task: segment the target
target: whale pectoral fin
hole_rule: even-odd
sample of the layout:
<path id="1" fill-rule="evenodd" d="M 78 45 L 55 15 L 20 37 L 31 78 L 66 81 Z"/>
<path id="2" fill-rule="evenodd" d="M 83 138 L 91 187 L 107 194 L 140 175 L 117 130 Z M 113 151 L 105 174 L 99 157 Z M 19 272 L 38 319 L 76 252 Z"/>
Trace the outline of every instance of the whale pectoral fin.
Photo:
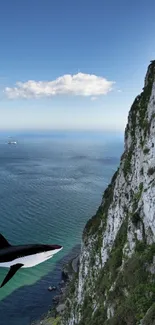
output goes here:
<path id="1" fill-rule="evenodd" d="M 15 274 L 23 265 L 24 264 L 16 264 L 12 266 L 11 265 L 10 269 L 1 285 L 0 288 L 4 286 Z"/>

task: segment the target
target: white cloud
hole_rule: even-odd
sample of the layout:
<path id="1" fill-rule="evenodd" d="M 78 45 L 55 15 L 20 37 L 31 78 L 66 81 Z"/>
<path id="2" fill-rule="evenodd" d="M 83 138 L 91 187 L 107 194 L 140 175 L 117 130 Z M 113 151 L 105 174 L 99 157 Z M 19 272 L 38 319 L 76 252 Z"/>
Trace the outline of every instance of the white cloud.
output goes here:
<path id="1" fill-rule="evenodd" d="M 112 87 L 114 83 L 113 81 L 109 81 L 105 78 L 90 74 L 78 73 L 79 74 L 72 75 L 68 74 L 60 77 L 52 81 L 39 81 L 29 80 L 26 82 L 17 82 L 14 88 L 6 87 L 4 91 L 8 98 L 12 99 L 17 98 L 31 98 L 50 97 L 58 95 L 63 95 L 86 96 L 90 96 L 96 99 L 96 96 L 105 95 L 112 90 Z"/>

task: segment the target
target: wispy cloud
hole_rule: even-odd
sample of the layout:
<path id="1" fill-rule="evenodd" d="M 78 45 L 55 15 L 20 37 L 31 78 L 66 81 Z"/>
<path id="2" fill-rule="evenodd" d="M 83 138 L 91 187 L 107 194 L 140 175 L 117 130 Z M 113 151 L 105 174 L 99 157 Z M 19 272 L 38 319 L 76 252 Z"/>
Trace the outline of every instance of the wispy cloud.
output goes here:
<path id="1" fill-rule="evenodd" d="M 91 74 L 78 73 L 74 75 L 67 74 L 51 81 L 39 81 L 29 80 L 26 82 L 16 82 L 15 87 L 9 88 L 11 87 L 5 87 L 4 92 L 8 98 L 12 99 L 21 98 L 31 98 L 50 97 L 58 95 L 62 95 L 85 96 L 91 96 L 93 100 L 100 95 L 105 95 L 112 90 L 113 85 L 115 82 L 108 80 L 102 77 Z"/>
<path id="2" fill-rule="evenodd" d="M 93 101 L 97 100 L 97 97 L 93 96 L 94 97 L 91 97 L 92 102 Z"/>

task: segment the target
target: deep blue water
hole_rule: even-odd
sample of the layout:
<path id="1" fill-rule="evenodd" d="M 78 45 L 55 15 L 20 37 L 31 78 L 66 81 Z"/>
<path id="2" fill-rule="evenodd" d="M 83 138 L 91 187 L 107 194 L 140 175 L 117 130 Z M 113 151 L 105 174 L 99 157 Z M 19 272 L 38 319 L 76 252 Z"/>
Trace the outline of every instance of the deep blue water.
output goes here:
<path id="1" fill-rule="evenodd" d="M 0 290 L 0 325 L 26 325 L 46 311 L 52 300 L 52 294 L 47 291 L 48 285 L 57 284 L 60 280 L 63 259 L 72 249 L 76 245 L 80 243 L 83 228 L 86 222 L 95 212 L 101 201 L 102 194 L 119 163 L 120 156 L 123 150 L 123 139 L 120 135 L 95 133 L 64 133 L 43 134 L 39 136 L 34 133 L 28 136 L 28 134 L 16 135 L 17 145 L 7 145 L 7 138 L 4 134 L 0 136 L 0 232 L 13 244 L 36 243 L 56 243 L 64 246 L 63 250 L 52 259 L 33 268 L 20 270 L 8 284 Z M 8 269 L 0 269 L 0 281 L 1 283 Z"/>

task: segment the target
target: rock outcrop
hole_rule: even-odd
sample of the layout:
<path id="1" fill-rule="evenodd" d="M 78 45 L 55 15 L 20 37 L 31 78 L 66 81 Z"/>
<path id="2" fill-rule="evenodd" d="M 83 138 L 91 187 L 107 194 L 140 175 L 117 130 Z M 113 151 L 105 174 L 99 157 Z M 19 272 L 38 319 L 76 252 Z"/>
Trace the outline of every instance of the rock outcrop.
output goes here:
<path id="1" fill-rule="evenodd" d="M 125 132 L 125 141 L 124 152 L 120 161 L 120 166 L 112 178 L 111 182 L 106 190 L 105 190 L 101 204 L 96 214 L 87 223 L 83 233 L 82 246 L 78 273 L 73 279 L 67 294 L 66 301 L 66 307 L 60 324 L 65 325 L 137 325 L 151 325 L 155 324 L 155 61 L 152 61 L 148 68 L 142 93 L 136 98 L 129 112 L 128 121 Z"/>

